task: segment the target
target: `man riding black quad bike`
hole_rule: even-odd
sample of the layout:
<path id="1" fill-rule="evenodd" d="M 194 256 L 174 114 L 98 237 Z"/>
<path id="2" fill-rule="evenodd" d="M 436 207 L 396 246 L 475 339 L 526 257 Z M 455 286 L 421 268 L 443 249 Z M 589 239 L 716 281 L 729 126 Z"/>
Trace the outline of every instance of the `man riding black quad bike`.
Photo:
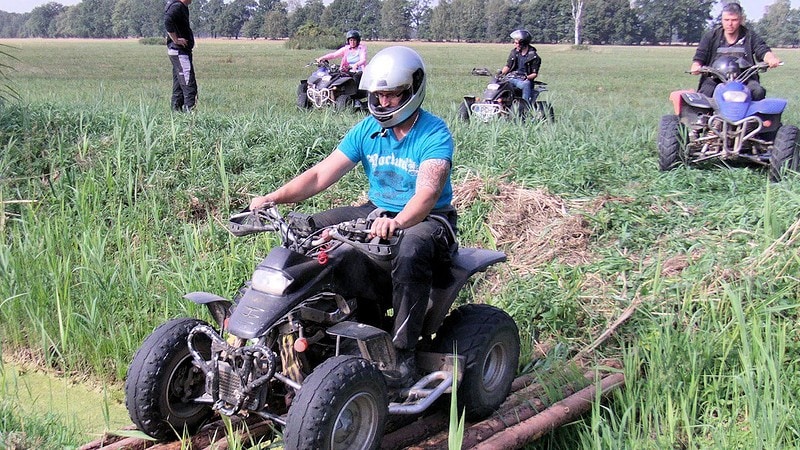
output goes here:
<path id="1" fill-rule="evenodd" d="M 523 121 L 530 118 L 536 121 L 555 121 L 554 110 L 549 102 L 538 100 L 540 94 L 548 90 L 546 83 L 539 81 L 533 81 L 532 97 L 530 103 L 523 98 L 521 89 L 514 86 L 511 80 L 520 75 L 514 72 L 510 72 L 506 74 L 497 73 L 488 84 L 481 97 L 475 96 L 465 96 L 463 102 L 459 105 L 458 115 L 461 120 L 469 121 L 472 114 L 482 121 L 487 122 L 494 118 L 516 119 Z M 492 76 L 488 69 L 484 68 L 480 69 L 473 68 L 471 74 L 478 76 Z"/>
<path id="2" fill-rule="evenodd" d="M 517 370 L 520 347 L 518 329 L 513 319 L 499 308 L 482 304 L 465 304 L 447 312 L 471 276 L 506 258 L 498 251 L 462 247 L 455 251 L 451 265 L 437 269 L 419 344 L 416 348 L 417 375 L 410 387 L 388 389 L 385 377 L 399 364 L 391 339 L 391 277 L 389 267 L 402 233 L 383 241 L 368 232 L 380 209 L 369 217 L 318 229 L 309 216 L 291 212 L 285 219 L 274 205 L 232 216 L 228 229 L 237 236 L 276 231 L 282 240 L 256 267 L 251 279 L 240 289 L 235 302 L 211 293 L 195 292 L 185 295 L 190 301 L 206 305 L 214 322 L 189 317 L 169 320 L 146 338 L 129 367 L 125 388 L 127 410 L 137 428 L 158 440 L 170 440 L 196 431 L 215 414 L 263 417 L 281 428 L 286 450 L 378 449 L 388 416 L 421 414 L 450 394 L 457 379 L 459 408 L 470 420 L 489 416 L 506 398 Z"/>
<path id="3" fill-rule="evenodd" d="M 698 71 L 706 76 L 713 77 L 720 81 L 711 97 L 692 90 L 673 91 L 670 96 L 675 113 L 661 117 L 657 142 L 659 169 L 665 171 L 672 169 L 680 164 L 693 165 L 708 161 L 741 161 L 768 166 L 770 180 L 779 182 L 785 170 L 797 170 L 799 161 L 797 141 L 799 132 L 797 126 L 782 124 L 781 116 L 787 104 L 786 99 L 770 98 L 755 101 L 746 83 L 757 73 L 766 71 L 769 65 L 763 62 L 750 65 L 742 59 L 722 52 L 711 66 L 701 66 Z"/>
<path id="4" fill-rule="evenodd" d="M 307 64 L 306 67 L 313 66 L 317 67 L 307 80 L 301 80 L 297 90 L 297 106 L 302 109 L 314 108 L 335 107 L 339 112 L 353 109 L 366 112 L 366 92 L 358 89 L 358 79 L 361 74 L 342 70 L 338 64 L 332 64 L 325 59 Z"/>

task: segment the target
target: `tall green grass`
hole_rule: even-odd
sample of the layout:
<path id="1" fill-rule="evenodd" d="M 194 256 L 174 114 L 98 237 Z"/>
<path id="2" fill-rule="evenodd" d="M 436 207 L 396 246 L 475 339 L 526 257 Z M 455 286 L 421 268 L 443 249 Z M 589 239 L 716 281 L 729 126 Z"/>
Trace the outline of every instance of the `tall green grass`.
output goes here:
<path id="1" fill-rule="evenodd" d="M 455 137 L 454 182 L 478 175 L 494 188 L 508 181 L 530 189 L 543 188 L 565 200 L 572 214 L 581 214 L 588 224 L 590 261 L 574 266 L 555 260 L 522 274 L 503 272 L 503 284 L 492 290 L 476 288 L 477 300 L 500 305 L 514 316 L 523 332 L 524 368 L 535 337 L 575 350 L 587 344 L 635 298 L 643 300 L 637 313 L 596 356 L 623 359 L 627 384 L 585 418 L 543 438 L 534 448 L 789 448 L 798 446 L 798 299 L 800 295 L 797 221 L 800 216 L 800 180 L 793 174 L 779 184 L 769 184 L 764 170 L 745 167 L 657 170 L 654 138 L 659 117 L 672 111 L 666 97 L 671 90 L 695 86 L 696 79 L 685 74 L 693 49 L 597 47 L 575 52 L 567 46 L 540 46 L 542 71 L 557 118 L 554 124 L 460 123 L 455 112 L 462 95 L 481 93 L 488 79 L 468 75 L 472 67 L 500 68 L 510 45 L 411 43 L 424 57 L 430 75 L 425 107 L 446 119 Z M 162 48 L 125 41 L 30 41 L 13 41 L 19 63 L 12 76 L 22 101 L 0 106 L 0 323 L 4 347 L 27 347 L 52 367 L 118 382 L 123 379 L 133 352 L 154 327 L 173 316 L 207 314 L 180 296 L 195 289 L 231 295 L 275 241 L 271 236 L 233 238 L 221 226 L 229 214 L 245 207 L 250 195 L 263 193 L 323 158 L 361 115 L 295 109 L 295 88 L 318 51 L 285 49 L 280 43 L 257 41 L 200 41 L 195 55 L 201 96 L 197 112 L 187 115 L 169 113 L 170 67 Z M 769 94 L 790 99 L 784 122 L 800 125 L 800 98 L 790 69 L 800 63 L 798 50 L 779 50 L 787 65 L 761 76 Z M 492 209 L 508 207 L 481 198 L 461 213 L 461 245 L 495 246 L 485 218 Z M 309 211 L 354 201 L 364 190 L 363 174 L 356 171 L 329 191 L 299 206 Z M 368 43 L 371 54 L 390 43 Z"/>

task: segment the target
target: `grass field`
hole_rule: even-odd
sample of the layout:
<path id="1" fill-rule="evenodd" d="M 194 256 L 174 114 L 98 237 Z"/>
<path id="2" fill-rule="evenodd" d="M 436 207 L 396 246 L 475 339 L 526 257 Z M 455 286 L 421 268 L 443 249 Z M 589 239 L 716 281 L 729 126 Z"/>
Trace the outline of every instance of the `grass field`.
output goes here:
<path id="1" fill-rule="evenodd" d="M 478 181 L 479 195 L 460 210 L 461 243 L 500 248 L 510 253 L 510 263 L 476 287 L 477 300 L 501 306 L 515 317 L 523 334 L 525 370 L 547 378 L 548 367 L 587 345 L 632 302 L 640 302 L 636 314 L 592 357 L 622 359 L 628 384 L 584 418 L 541 439 L 531 449 L 792 448 L 800 447 L 800 340 L 798 318 L 800 291 L 800 178 L 795 174 L 776 184 L 768 183 L 765 170 L 748 167 L 657 170 L 655 138 L 659 116 L 670 113 L 669 91 L 695 87 L 697 79 L 685 73 L 694 50 L 688 47 L 657 48 L 538 46 L 543 62 L 540 79 L 548 84 L 557 119 L 554 124 L 459 123 L 455 114 L 462 95 L 481 93 L 488 79 L 468 74 L 473 67 L 500 68 L 511 45 L 410 43 L 426 60 L 429 76 L 425 107 L 448 121 L 457 144 L 453 181 L 460 186 Z M 207 314 L 180 296 L 195 289 L 230 295 L 275 241 L 269 237 L 232 238 L 221 225 L 228 215 L 244 207 L 249 196 L 263 193 L 324 157 L 360 115 L 296 110 L 296 85 L 311 72 L 305 65 L 322 52 L 286 50 L 280 42 L 200 40 L 194 54 L 201 97 L 194 115 L 169 113 L 170 67 L 163 47 L 139 45 L 136 41 L 3 40 L 17 59 L 11 77 L 22 101 L 0 105 L 0 331 L 6 355 L 25 349 L 43 366 L 107 383 L 120 383 L 135 349 L 155 326 L 175 316 Z M 783 122 L 800 126 L 799 49 L 776 49 L 786 65 L 761 76 L 769 95 L 790 100 Z M 20 428 L 35 430 L 55 448 L 83 443 L 87 436 L 22 425 L 11 396 L 0 401 L 0 438 Z M 354 174 L 300 208 L 314 210 L 353 201 L 362 193 L 362 175 Z M 498 235 L 498 215 L 554 204 L 560 212 L 545 222 L 538 216 L 517 216 L 518 239 Z M 530 362 L 534 336 L 552 346 L 544 365 Z M 370 56 L 389 43 L 368 43 Z"/>

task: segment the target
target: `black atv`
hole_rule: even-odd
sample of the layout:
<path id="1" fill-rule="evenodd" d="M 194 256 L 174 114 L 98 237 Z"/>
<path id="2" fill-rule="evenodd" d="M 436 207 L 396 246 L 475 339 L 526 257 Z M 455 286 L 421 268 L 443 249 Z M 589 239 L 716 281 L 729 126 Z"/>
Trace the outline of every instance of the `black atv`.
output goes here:
<path id="1" fill-rule="evenodd" d="M 391 259 L 403 234 L 384 240 L 368 236 L 374 216 L 317 229 L 308 215 L 291 213 L 284 219 L 276 207 L 271 207 L 233 216 L 228 227 L 237 236 L 270 231 L 279 233 L 282 241 L 256 267 L 251 279 L 240 289 L 235 302 L 211 293 L 196 292 L 185 295 L 191 301 L 208 307 L 214 323 L 188 317 L 169 320 L 147 337 L 132 360 L 125 385 L 126 405 L 133 423 L 143 432 L 162 442 L 195 432 L 215 414 L 263 417 L 283 429 L 284 448 L 291 450 L 376 449 L 380 444 L 388 417 L 395 415 L 417 415 L 437 405 L 446 405 L 454 383 L 458 379 L 457 401 L 469 420 L 483 418 L 495 411 L 508 395 L 518 367 L 520 346 L 518 329 L 512 317 L 498 308 L 483 304 L 465 304 L 449 312 L 450 307 L 471 276 L 507 258 L 501 251 L 462 247 L 455 252 L 450 266 L 436 268 L 429 305 L 416 355 L 417 373 L 410 387 L 389 389 L 387 379 L 399 364 L 391 340 Z"/>
<path id="2" fill-rule="evenodd" d="M 463 102 L 459 105 L 458 115 L 460 119 L 466 122 L 470 121 L 470 116 L 474 116 L 483 122 L 487 122 L 495 118 L 516 119 L 522 121 L 529 119 L 540 122 L 547 121 L 551 122 L 555 120 L 554 108 L 546 101 L 537 100 L 541 93 L 547 91 L 547 84 L 540 81 L 533 81 L 532 90 L 532 102 L 528 101 L 522 97 L 522 91 L 510 82 L 519 75 L 512 73 L 502 74 L 498 71 L 494 77 L 487 68 L 478 69 L 473 67 L 471 74 L 477 76 L 492 76 L 491 80 L 484 91 L 482 97 L 474 96 L 465 96 Z"/>
<path id="3" fill-rule="evenodd" d="M 297 106 L 302 109 L 334 107 L 339 111 L 353 110 L 366 111 L 367 92 L 358 89 L 361 72 L 354 73 L 344 70 L 337 64 L 331 64 L 328 60 L 308 63 L 305 67 L 317 66 L 313 73 L 305 80 L 301 80 L 297 90 Z"/>

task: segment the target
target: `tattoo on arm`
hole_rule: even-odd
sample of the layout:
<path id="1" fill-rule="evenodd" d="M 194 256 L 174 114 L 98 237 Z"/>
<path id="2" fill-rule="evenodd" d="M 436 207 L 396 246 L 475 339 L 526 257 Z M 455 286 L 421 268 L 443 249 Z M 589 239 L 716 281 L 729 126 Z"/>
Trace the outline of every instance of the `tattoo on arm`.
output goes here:
<path id="1" fill-rule="evenodd" d="M 447 180 L 450 169 L 450 162 L 443 159 L 432 159 L 424 161 L 421 163 L 417 179 L 417 184 L 418 188 L 427 188 L 433 190 L 437 195 L 441 193 Z"/>

